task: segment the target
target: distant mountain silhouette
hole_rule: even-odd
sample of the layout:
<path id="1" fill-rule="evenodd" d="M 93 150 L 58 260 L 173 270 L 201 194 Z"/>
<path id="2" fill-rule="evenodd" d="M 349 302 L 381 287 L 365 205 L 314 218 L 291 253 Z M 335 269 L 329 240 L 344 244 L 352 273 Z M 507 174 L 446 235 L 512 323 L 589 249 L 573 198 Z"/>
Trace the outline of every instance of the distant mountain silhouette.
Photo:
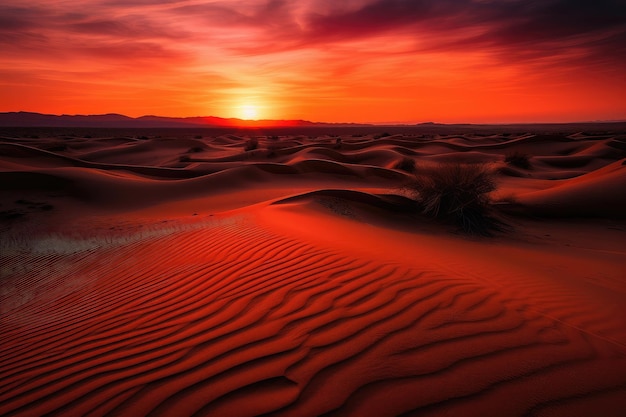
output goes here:
<path id="1" fill-rule="evenodd" d="M 348 124 L 321 123 L 302 120 L 245 120 L 234 118 L 222 118 L 213 116 L 177 118 L 156 116 L 150 115 L 134 118 L 119 114 L 83 115 L 57 115 L 28 112 L 8 112 L 0 114 L 0 126 L 5 127 L 67 127 L 108 128 L 185 128 L 212 127 L 268 127 L 345 126 L 366 126 L 368 125 Z"/>

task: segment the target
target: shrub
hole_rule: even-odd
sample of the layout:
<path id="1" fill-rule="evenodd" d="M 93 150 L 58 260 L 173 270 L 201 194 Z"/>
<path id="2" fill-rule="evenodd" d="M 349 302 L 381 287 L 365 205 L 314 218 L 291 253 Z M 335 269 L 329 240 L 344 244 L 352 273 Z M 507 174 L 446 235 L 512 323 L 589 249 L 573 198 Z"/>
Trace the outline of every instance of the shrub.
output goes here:
<path id="1" fill-rule="evenodd" d="M 444 163 L 422 171 L 416 175 L 415 180 L 409 187 L 419 195 L 423 213 L 445 221 L 451 221 L 458 225 L 464 232 L 471 234 L 491 235 L 493 231 L 501 231 L 504 224 L 493 217 L 489 193 L 496 189 L 494 172 L 484 165 L 478 164 Z"/>
<path id="2" fill-rule="evenodd" d="M 251 138 L 245 143 L 244 148 L 245 151 L 249 151 L 257 149 L 259 144 L 257 138 Z"/>
<path id="3" fill-rule="evenodd" d="M 411 173 L 415 172 L 416 168 L 416 163 L 414 159 L 409 157 L 404 157 L 394 165 L 394 168 L 397 169 L 410 173 Z"/>
<path id="4" fill-rule="evenodd" d="M 531 167 L 530 161 L 531 155 L 519 152 L 518 150 L 514 152 L 510 153 L 505 156 L 505 162 L 516 167 L 524 169 L 530 169 Z"/>
<path id="5" fill-rule="evenodd" d="M 278 156 L 281 149 L 284 149 L 284 145 L 282 145 L 278 142 L 272 142 L 267 145 L 267 152 L 266 156 L 269 158 L 274 158 Z"/>

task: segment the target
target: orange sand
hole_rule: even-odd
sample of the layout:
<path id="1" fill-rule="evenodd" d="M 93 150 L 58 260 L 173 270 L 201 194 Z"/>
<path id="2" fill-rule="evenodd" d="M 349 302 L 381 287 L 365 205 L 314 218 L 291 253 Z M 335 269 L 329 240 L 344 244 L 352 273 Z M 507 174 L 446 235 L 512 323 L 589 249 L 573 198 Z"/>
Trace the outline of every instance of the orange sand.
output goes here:
<path id="1" fill-rule="evenodd" d="M 621 416 L 626 407 L 626 135 L 613 134 L 453 136 L 343 136 L 339 146 L 334 137 L 285 136 L 280 138 L 260 137 L 260 148 L 244 153 L 245 136 L 196 137 L 181 135 L 138 139 L 128 136 L 96 138 L 64 137 L 34 138 L 0 137 L 0 415 L 5 416 L 401 416 Z M 451 160 L 488 163 L 498 169 L 498 189 L 492 196 L 513 230 L 489 238 L 464 236 L 453 227 L 401 209 L 408 200 L 402 187 L 412 176 L 394 167 L 405 155 L 415 159 L 418 167 Z M 504 156 L 514 150 L 532 154 L 530 170 L 505 164 Z"/>

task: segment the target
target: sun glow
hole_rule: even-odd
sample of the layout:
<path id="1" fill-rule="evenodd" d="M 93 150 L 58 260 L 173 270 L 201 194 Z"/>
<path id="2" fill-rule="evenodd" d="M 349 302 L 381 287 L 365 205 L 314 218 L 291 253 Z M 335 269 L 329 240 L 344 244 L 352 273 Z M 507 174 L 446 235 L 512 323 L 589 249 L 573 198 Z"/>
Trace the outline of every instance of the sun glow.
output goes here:
<path id="1" fill-rule="evenodd" d="M 532 2 L 483 0 L 448 2 L 451 6 L 423 13 L 424 4 L 436 3 L 371 0 L 330 1 L 206 0 L 180 1 L 86 1 L 0 0 L 0 19 L 15 23 L 17 29 L 7 36 L 0 30 L 0 112 L 24 111 L 51 114 L 122 114 L 129 116 L 159 115 L 176 117 L 213 116 L 247 121 L 244 125 L 262 124 L 259 120 L 306 120 L 318 122 L 395 124 L 427 122 L 452 123 L 513 123 L 622 120 L 626 112 L 625 54 L 614 53 L 623 49 L 622 0 Z M 563 8 L 574 21 L 589 16 L 581 25 L 556 19 Z M 90 4 L 89 17 L 77 12 L 77 4 Z M 502 16 L 517 15 L 503 27 Z M 30 34 L 32 22 L 37 22 L 36 37 Z M 148 34 L 136 30 L 148 27 Z M 547 29 L 544 22 L 555 20 Z"/>
<path id="2" fill-rule="evenodd" d="M 250 120 L 257 119 L 258 117 L 258 108 L 256 105 L 250 104 L 245 104 L 240 107 L 240 114 L 242 118 L 246 120 Z"/>

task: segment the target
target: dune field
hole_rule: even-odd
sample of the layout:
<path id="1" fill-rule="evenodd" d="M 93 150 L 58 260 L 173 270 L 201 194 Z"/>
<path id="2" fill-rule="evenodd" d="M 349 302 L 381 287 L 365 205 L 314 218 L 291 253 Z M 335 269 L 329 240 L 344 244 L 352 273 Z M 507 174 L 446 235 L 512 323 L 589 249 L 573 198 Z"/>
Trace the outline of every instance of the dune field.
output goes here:
<path id="1" fill-rule="evenodd" d="M 64 132 L 22 135 L 0 130 L 0 416 L 576 416 L 623 416 L 626 409 L 626 130 L 603 132 L 424 132 L 373 127 L 360 133 L 338 128 L 330 135 L 312 129 L 286 132 L 240 131 L 209 133 L 147 131 L 140 134 L 95 130 L 88 135 Z M 456 225 L 421 212 L 420 194 L 410 187 L 416 177 L 453 163 L 482 164 L 493 173 L 496 187 L 490 194 L 489 208 L 504 226 L 487 236 L 465 233 Z"/>

